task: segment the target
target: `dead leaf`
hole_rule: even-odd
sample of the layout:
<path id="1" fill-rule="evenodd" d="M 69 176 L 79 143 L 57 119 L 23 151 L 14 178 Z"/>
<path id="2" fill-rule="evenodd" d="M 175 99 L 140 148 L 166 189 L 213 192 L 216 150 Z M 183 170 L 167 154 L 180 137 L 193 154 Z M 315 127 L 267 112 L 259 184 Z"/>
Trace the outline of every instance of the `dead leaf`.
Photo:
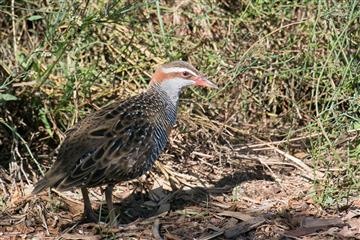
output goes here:
<path id="1" fill-rule="evenodd" d="M 233 217 L 229 218 L 225 224 L 223 224 L 223 228 L 227 229 L 230 228 L 234 227 L 237 223 L 238 224 L 239 221 L 235 218 L 231 218 Z"/>
<path id="2" fill-rule="evenodd" d="M 360 197 L 359 199 L 355 199 L 352 204 L 354 207 L 360 208 Z"/>
<path id="3" fill-rule="evenodd" d="M 219 216 L 223 216 L 232 217 L 243 221 L 247 221 L 253 218 L 253 217 L 247 214 L 239 212 L 231 211 L 224 211 L 220 213 L 218 213 Z"/>
<path id="4" fill-rule="evenodd" d="M 282 234 L 283 236 L 295 238 L 302 236 L 303 236 L 315 233 L 323 229 L 324 228 L 314 227 L 305 228 L 303 227 L 298 227 L 300 228 L 295 228 L 297 229 L 287 231 Z"/>
<path id="5" fill-rule="evenodd" d="M 297 229 L 287 231 L 283 233 L 284 236 L 291 237 L 298 237 L 307 235 L 321 231 L 327 230 L 331 227 L 342 227 L 346 224 L 339 218 L 327 219 L 323 219 L 312 217 L 305 217 L 301 219 L 300 223 L 300 227 L 296 228 Z"/>
<path id="6" fill-rule="evenodd" d="M 101 236 L 99 235 L 90 235 L 92 236 L 88 235 L 74 234 L 64 233 L 66 234 L 61 235 L 61 239 L 70 240 L 97 240 L 101 239 Z"/>
<path id="7" fill-rule="evenodd" d="M 360 239 L 360 234 L 359 229 L 355 230 L 357 229 L 350 228 L 349 226 L 344 226 L 338 233 L 339 236 L 346 238 Z"/>
<path id="8" fill-rule="evenodd" d="M 181 240 L 181 238 L 175 235 L 168 232 L 164 234 L 165 239 L 170 240 Z"/>
<path id="9" fill-rule="evenodd" d="M 360 233 L 360 218 L 352 218 L 354 219 L 349 219 L 351 220 L 347 221 L 347 223 L 351 228 L 356 229 L 357 229 L 358 233 Z"/>
<path id="10" fill-rule="evenodd" d="M 322 219 L 313 217 L 305 217 L 301 222 L 301 226 L 305 228 L 314 228 L 318 227 L 319 228 L 323 227 L 338 226 L 343 226 L 344 224 L 343 220 L 339 218 L 326 219 Z"/>
<path id="11" fill-rule="evenodd" d="M 233 227 L 226 230 L 225 230 L 224 234 L 226 238 L 233 238 L 239 235 L 247 232 L 255 228 L 256 228 L 262 224 L 266 221 L 264 217 L 260 216 L 261 217 L 254 217 L 246 221 L 240 223 Z"/>
<path id="12" fill-rule="evenodd" d="M 353 218 L 358 217 L 360 216 L 360 209 L 356 209 L 352 210 L 348 211 L 348 212 L 343 218 L 344 221 L 349 220 Z"/>
<path id="13" fill-rule="evenodd" d="M 223 234 L 224 232 L 222 229 L 221 231 L 210 233 L 212 234 L 206 234 L 206 235 L 199 238 L 199 240 L 210 240 L 215 238 Z"/>

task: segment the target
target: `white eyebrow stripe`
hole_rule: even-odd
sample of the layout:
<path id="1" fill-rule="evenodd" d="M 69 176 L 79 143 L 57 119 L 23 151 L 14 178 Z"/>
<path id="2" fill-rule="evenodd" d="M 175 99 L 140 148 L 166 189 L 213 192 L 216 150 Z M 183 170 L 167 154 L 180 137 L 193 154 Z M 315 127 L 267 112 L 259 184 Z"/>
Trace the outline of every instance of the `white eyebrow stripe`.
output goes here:
<path id="1" fill-rule="evenodd" d="M 186 71 L 190 73 L 195 76 L 197 76 L 197 74 L 196 73 L 192 71 L 187 68 L 179 67 L 171 67 L 167 68 L 162 68 L 162 71 L 165 73 L 172 73 L 176 72 L 176 73 L 180 72 L 184 72 Z"/>

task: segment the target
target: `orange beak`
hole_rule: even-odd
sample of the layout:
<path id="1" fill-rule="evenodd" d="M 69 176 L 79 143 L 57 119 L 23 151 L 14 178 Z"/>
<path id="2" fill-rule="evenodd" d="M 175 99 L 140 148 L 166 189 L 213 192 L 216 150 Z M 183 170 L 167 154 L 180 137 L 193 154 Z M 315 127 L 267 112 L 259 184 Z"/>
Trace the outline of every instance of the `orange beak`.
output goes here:
<path id="1" fill-rule="evenodd" d="M 217 89 L 218 87 L 217 85 L 207 79 L 207 78 L 199 76 L 195 78 L 195 85 L 198 86 L 206 87 L 211 88 Z"/>

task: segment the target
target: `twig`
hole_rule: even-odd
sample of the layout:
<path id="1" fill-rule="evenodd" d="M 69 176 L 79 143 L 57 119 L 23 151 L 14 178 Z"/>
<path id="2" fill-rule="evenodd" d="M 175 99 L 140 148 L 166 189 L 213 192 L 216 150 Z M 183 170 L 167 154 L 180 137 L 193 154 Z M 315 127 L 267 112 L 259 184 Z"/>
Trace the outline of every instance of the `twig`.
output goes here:
<path id="1" fill-rule="evenodd" d="M 12 87 L 19 87 L 32 86 L 36 84 L 36 81 L 34 80 L 32 81 L 24 82 L 14 83 L 13 82 Z"/>
<path id="2" fill-rule="evenodd" d="M 197 240 L 210 240 L 222 235 L 225 231 L 224 230 L 220 230 L 220 231 L 215 232 L 200 238 Z"/>
<path id="3" fill-rule="evenodd" d="M 5 183 L 1 177 L 0 179 L 0 184 L 2 191 L 2 196 L 5 200 L 6 199 L 10 196 L 10 194 L 8 190 L 5 185 Z"/>
<path id="4" fill-rule="evenodd" d="M 307 174 L 307 177 L 313 180 L 314 180 L 316 175 L 317 176 L 321 178 L 323 177 L 323 173 L 320 172 L 313 169 L 307 165 L 301 160 L 285 152 L 274 146 L 270 143 L 265 144 L 267 145 L 273 149 L 275 151 L 282 155 L 289 160 L 295 163 L 295 165 L 299 166 L 302 171 L 306 174 Z M 254 136 L 252 137 L 256 139 L 257 140 L 263 142 L 262 140 Z M 315 175 L 314 174 L 315 172 Z"/>
<path id="5" fill-rule="evenodd" d="M 43 177 L 44 175 L 44 171 L 43 171 L 41 166 L 32 153 L 27 143 L 20 135 L 16 130 L 9 125 L 1 118 L 0 119 L 0 123 L 1 123 L 7 127 L 15 136 L 19 138 L 24 145 L 29 154 L 31 158 L 37 166 L 39 170 Z"/>
<path id="6" fill-rule="evenodd" d="M 278 145 L 283 143 L 287 143 L 294 142 L 306 139 L 309 139 L 321 135 L 321 133 L 315 133 L 308 136 L 303 136 L 289 139 L 281 140 L 282 141 L 267 142 L 257 143 L 259 144 L 246 145 L 242 147 L 236 148 L 233 149 L 236 151 L 237 151 L 245 149 L 261 147 L 265 146 L 269 146 L 269 144 L 274 145 Z"/>
<path id="7" fill-rule="evenodd" d="M 43 225 L 46 230 L 47 235 L 50 235 L 48 228 L 48 226 L 44 215 L 40 206 L 38 205 L 37 204 L 39 214 L 41 219 L 43 223 Z"/>
<path id="8" fill-rule="evenodd" d="M 165 165 L 158 161 L 157 160 L 156 165 L 165 176 L 167 180 L 171 180 L 169 179 L 176 181 L 177 184 L 182 184 L 186 186 L 191 188 L 200 187 L 208 187 L 198 178 L 194 176 L 189 175 L 176 172 L 172 170 L 171 169 L 171 168 Z M 202 184 L 200 185 L 196 184 L 192 184 L 188 181 L 192 181 L 191 180 L 195 182 L 199 182 Z"/>
<path id="9" fill-rule="evenodd" d="M 234 238 L 241 234 L 249 231 L 258 227 L 264 223 L 266 221 L 264 217 L 260 216 L 261 217 L 255 217 L 246 221 L 242 222 L 231 228 L 227 229 L 224 233 L 225 237 L 228 238 Z"/>
<path id="10" fill-rule="evenodd" d="M 163 240 L 163 239 L 160 234 L 159 230 L 160 226 L 160 222 L 158 218 L 156 219 L 155 219 L 152 229 L 154 237 L 157 240 Z"/>
<path id="11" fill-rule="evenodd" d="M 11 9 L 12 23 L 13 39 L 13 46 L 14 56 L 16 59 L 17 53 L 17 48 L 16 33 L 15 16 L 14 6 L 15 4 L 15 0 L 12 0 L 11 3 Z"/>
<path id="12" fill-rule="evenodd" d="M 14 151 L 18 156 L 20 159 L 20 171 L 23 175 L 24 176 L 27 183 L 28 184 L 30 184 L 30 182 L 25 171 L 23 167 L 24 158 L 21 155 L 18 148 L 18 142 L 19 141 L 15 140 L 16 142 Z"/>
<path id="13" fill-rule="evenodd" d="M 301 160 L 300 159 L 293 156 L 279 149 L 280 148 L 273 147 L 273 150 L 279 153 L 285 157 L 286 158 L 290 160 L 295 163 L 295 164 L 299 166 L 304 170 L 308 172 L 313 172 L 313 169 L 311 168 L 307 165 Z"/>
<path id="14" fill-rule="evenodd" d="M 55 189 L 51 189 L 51 191 L 55 193 L 59 196 L 66 200 L 67 200 L 76 204 L 83 205 L 83 202 L 80 201 L 69 197 Z"/>
<path id="15" fill-rule="evenodd" d="M 69 228 L 62 232 L 62 234 L 58 237 L 54 239 L 57 240 L 63 239 L 63 236 L 67 237 L 65 236 L 69 235 L 67 234 L 76 228 L 79 224 L 79 222 L 75 222 L 77 223 L 75 224 Z"/>

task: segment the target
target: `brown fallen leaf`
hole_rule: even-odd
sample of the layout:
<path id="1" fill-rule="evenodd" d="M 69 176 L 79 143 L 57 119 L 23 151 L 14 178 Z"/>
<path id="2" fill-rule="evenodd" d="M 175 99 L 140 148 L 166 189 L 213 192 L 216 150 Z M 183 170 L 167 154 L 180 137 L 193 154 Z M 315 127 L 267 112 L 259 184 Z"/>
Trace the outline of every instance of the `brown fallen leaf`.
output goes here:
<path id="1" fill-rule="evenodd" d="M 217 214 L 217 215 L 222 216 L 232 217 L 243 221 L 247 221 L 253 218 L 253 217 L 247 214 L 239 212 L 231 211 L 224 211 L 222 212 Z"/>
<path id="2" fill-rule="evenodd" d="M 355 209 L 353 210 L 349 210 L 347 214 L 343 217 L 343 220 L 347 221 L 348 220 L 352 219 L 356 217 L 360 217 L 360 209 Z"/>
<path id="3" fill-rule="evenodd" d="M 165 239 L 170 240 L 181 240 L 181 238 L 171 233 L 168 232 L 164 234 Z"/>
<path id="4" fill-rule="evenodd" d="M 223 228 L 226 229 L 232 228 L 233 227 L 237 224 L 238 224 L 239 221 L 235 218 L 231 218 L 233 217 L 229 218 L 228 218 L 226 222 L 223 224 Z"/>
<path id="5" fill-rule="evenodd" d="M 224 234 L 226 238 L 233 238 L 239 235 L 247 232 L 251 230 L 256 228 L 261 225 L 266 221 L 264 217 L 260 216 L 261 217 L 254 217 L 246 221 L 240 223 L 233 227 L 226 230 L 225 230 Z"/>
<path id="6" fill-rule="evenodd" d="M 343 220 L 341 218 L 323 219 L 312 217 L 305 217 L 301 222 L 301 226 L 305 228 L 309 228 L 320 227 L 318 228 L 324 227 L 339 226 L 343 226 L 344 224 Z"/>
<path id="7" fill-rule="evenodd" d="M 70 240 L 98 240 L 102 238 L 100 235 L 93 235 L 89 236 L 91 235 L 74 234 L 64 233 L 66 234 L 61 235 L 61 239 Z"/>
<path id="8" fill-rule="evenodd" d="M 349 226 L 349 227 L 357 230 L 358 231 L 356 232 L 360 234 L 360 218 L 352 218 L 354 219 L 349 219 L 351 220 L 347 221 L 347 223 Z"/>
<path id="9" fill-rule="evenodd" d="M 221 231 L 210 233 L 212 234 L 208 234 L 199 238 L 199 240 L 210 240 L 216 238 L 224 233 L 224 232 L 222 229 Z"/>
<path id="10" fill-rule="evenodd" d="M 301 220 L 300 225 L 300 227 L 296 228 L 297 229 L 287 231 L 283 233 L 284 236 L 291 237 L 298 237 L 307 235 L 321 231 L 327 230 L 331 227 L 342 227 L 346 224 L 339 218 L 327 219 L 323 219 L 311 217 L 305 217 Z"/>
<path id="11" fill-rule="evenodd" d="M 348 226 L 344 226 L 337 234 L 339 236 L 343 237 L 343 238 L 360 239 L 360 229 L 358 228 L 353 228 Z"/>
<path id="12" fill-rule="evenodd" d="M 360 208 L 360 198 L 356 199 L 355 199 L 352 204 L 354 207 Z"/>

